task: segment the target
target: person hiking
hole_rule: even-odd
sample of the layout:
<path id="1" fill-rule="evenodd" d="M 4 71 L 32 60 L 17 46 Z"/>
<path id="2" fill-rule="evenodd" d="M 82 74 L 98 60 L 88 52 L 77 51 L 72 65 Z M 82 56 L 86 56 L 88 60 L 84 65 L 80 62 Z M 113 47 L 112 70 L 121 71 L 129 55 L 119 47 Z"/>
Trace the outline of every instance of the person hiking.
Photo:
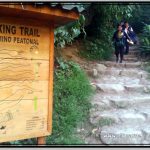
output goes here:
<path id="1" fill-rule="evenodd" d="M 126 29 L 125 28 L 125 22 L 122 20 L 120 23 L 121 27 L 122 25 L 122 30 Z"/>
<path id="2" fill-rule="evenodd" d="M 124 51 L 125 41 L 126 39 L 130 40 L 126 33 L 122 30 L 122 26 L 119 24 L 117 27 L 117 31 L 115 31 L 112 39 L 114 42 L 115 50 L 116 60 L 117 64 L 119 60 L 120 63 L 122 63 L 123 59 Z M 119 54 L 120 56 L 120 61 L 119 58 Z"/>
<path id="3" fill-rule="evenodd" d="M 125 48 L 126 46 L 125 53 L 126 54 L 130 53 L 129 52 L 129 45 L 132 44 L 136 44 L 137 42 L 136 38 L 136 34 L 134 32 L 132 27 L 128 25 L 130 24 L 126 21 L 124 24 L 125 26 L 124 31 L 127 35 L 130 40 L 129 41 L 126 37 L 125 44 Z"/>

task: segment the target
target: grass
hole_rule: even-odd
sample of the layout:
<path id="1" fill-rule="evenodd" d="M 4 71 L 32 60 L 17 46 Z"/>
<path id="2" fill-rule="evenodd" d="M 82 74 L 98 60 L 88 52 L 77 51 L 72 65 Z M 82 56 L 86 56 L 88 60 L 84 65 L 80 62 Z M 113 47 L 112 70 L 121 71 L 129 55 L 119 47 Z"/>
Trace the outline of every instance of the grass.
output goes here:
<path id="1" fill-rule="evenodd" d="M 110 118 L 101 118 L 99 121 L 98 125 L 101 127 L 105 126 L 109 126 L 113 124 L 114 123 L 116 122 L 112 119 Z"/>
<path id="2" fill-rule="evenodd" d="M 85 143 L 82 140 L 75 136 L 76 128 L 79 123 L 86 120 L 88 116 L 90 107 L 89 97 L 92 93 L 92 89 L 90 85 L 87 77 L 84 72 L 77 64 L 70 62 L 66 62 L 62 60 L 58 59 L 57 61 L 58 63 L 57 68 L 59 68 L 55 70 L 54 87 L 54 102 L 53 123 L 53 128 L 52 135 L 47 138 L 47 144 L 66 144 L 64 145 L 73 144 L 81 144 Z"/>

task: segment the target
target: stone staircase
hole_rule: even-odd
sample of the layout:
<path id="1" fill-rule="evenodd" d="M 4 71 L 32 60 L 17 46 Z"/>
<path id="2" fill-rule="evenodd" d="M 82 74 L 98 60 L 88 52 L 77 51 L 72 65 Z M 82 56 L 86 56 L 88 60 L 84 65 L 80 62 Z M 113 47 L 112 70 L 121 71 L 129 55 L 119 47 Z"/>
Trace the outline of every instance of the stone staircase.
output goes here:
<path id="1" fill-rule="evenodd" d="M 150 80 L 147 79 L 149 74 L 142 69 L 142 63 L 137 59 L 138 53 L 136 50 L 132 49 L 129 54 L 130 55 L 125 55 L 124 62 L 121 64 L 115 63 L 115 61 L 107 61 L 93 64 L 88 67 L 94 69 L 86 71 L 90 77 L 91 83 L 96 92 L 92 100 L 91 99 L 92 108 L 90 111 L 90 117 L 89 121 L 92 126 L 91 131 L 92 135 L 85 137 L 86 143 L 91 144 L 110 144 L 108 145 L 121 144 L 125 145 L 128 144 L 132 145 L 134 144 L 139 145 L 144 144 L 150 144 Z"/>

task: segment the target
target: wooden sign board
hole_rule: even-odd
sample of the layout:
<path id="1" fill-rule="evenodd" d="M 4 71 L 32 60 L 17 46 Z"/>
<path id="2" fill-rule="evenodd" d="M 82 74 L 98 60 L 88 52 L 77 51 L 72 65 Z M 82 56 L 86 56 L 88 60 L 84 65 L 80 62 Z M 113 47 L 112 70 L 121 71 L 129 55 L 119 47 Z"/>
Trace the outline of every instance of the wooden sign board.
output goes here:
<path id="1" fill-rule="evenodd" d="M 53 31 L 53 27 L 34 21 L 27 21 L 22 19 L 8 18 L 9 17 L 2 18 L 1 16 L 0 23 L 0 142 L 4 142 L 29 138 L 40 137 L 48 135 L 51 133 L 52 115 L 52 108 L 53 66 Z"/>

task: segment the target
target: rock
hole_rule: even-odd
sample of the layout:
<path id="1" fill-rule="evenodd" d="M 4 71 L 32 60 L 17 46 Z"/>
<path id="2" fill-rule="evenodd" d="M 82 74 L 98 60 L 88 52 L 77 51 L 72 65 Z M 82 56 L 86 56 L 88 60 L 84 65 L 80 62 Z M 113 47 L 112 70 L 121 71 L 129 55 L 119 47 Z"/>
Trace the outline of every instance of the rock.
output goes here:
<path id="1" fill-rule="evenodd" d="M 132 124 L 135 123 L 133 124 L 140 123 L 141 123 L 145 121 L 147 119 L 141 114 L 133 113 L 129 113 L 127 112 L 123 114 L 120 114 L 120 118 L 122 122 L 130 124 Z"/>
<path id="2" fill-rule="evenodd" d="M 97 64 L 96 66 L 96 70 L 97 69 L 99 73 L 104 73 L 107 68 L 104 64 Z"/>
<path id="3" fill-rule="evenodd" d="M 145 103 L 148 103 L 146 104 L 150 103 L 150 96 L 146 95 L 148 96 L 142 96 L 142 95 L 138 97 L 136 96 L 138 95 L 134 95 L 130 97 L 129 98 L 127 94 L 125 97 L 116 97 L 118 96 L 110 97 L 109 100 L 110 102 L 113 107 L 124 108 L 136 106 L 140 105 L 139 106 Z M 144 108 L 143 110 L 145 110 Z"/>
<path id="4" fill-rule="evenodd" d="M 122 76 L 131 77 L 135 77 L 133 78 L 137 77 L 135 78 L 141 78 L 146 76 L 146 73 L 138 70 L 139 69 L 131 69 L 133 70 L 129 69 L 127 70 L 122 70 L 121 74 Z"/>
<path id="5" fill-rule="evenodd" d="M 109 75 L 114 76 L 119 76 L 120 70 L 118 69 L 110 69 L 105 71 L 105 75 L 111 76 Z"/>
<path id="6" fill-rule="evenodd" d="M 145 93 L 150 93 L 150 86 L 145 86 L 143 90 L 144 90 Z"/>
<path id="7" fill-rule="evenodd" d="M 125 108 L 129 106 L 130 106 L 130 104 L 128 100 L 120 99 L 119 99 L 115 98 L 117 99 L 112 100 L 114 99 L 110 99 L 110 102 L 112 106 L 119 108 Z"/>
<path id="8" fill-rule="evenodd" d="M 114 123 L 120 122 L 119 121 L 119 120 L 117 116 L 117 115 L 109 113 L 110 112 L 94 112 L 96 113 L 91 113 L 90 116 L 90 121 L 93 125 L 97 126 L 97 125 L 102 127 L 103 126 L 108 126 Z"/>
<path id="9" fill-rule="evenodd" d="M 126 85 L 124 86 L 126 90 L 132 92 L 130 91 L 135 92 L 140 92 L 144 91 L 145 85 L 135 84 L 129 84 L 131 85 Z"/>
<path id="10" fill-rule="evenodd" d="M 93 68 L 95 69 L 88 70 L 86 71 L 88 75 L 88 76 L 96 78 L 98 76 L 98 72 L 97 69 Z"/>
<path id="11" fill-rule="evenodd" d="M 144 137 L 141 131 L 139 130 L 141 129 L 137 129 L 133 126 L 129 127 L 128 126 L 124 126 L 122 123 L 121 125 L 110 127 L 103 127 L 100 133 L 100 138 L 102 142 L 102 143 L 107 144 L 141 144 L 142 140 L 144 140 Z"/>
<path id="12" fill-rule="evenodd" d="M 145 136 L 145 140 L 148 141 L 149 141 L 148 144 L 150 144 L 150 128 L 149 126 L 145 126 L 142 130 L 144 132 Z M 144 142 L 144 144 L 145 144 L 145 143 Z"/>
<path id="13" fill-rule="evenodd" d="M 124 91 L 125 89 L 123 85 L 119 84 L 97 84 L 97 88 L 102 91 L 108 93 L 119 93 Z"/>
<path id="14" fill-rule="evenodd" d="M 125 63 L 125 67 L 128 68 L 132 68 L 141 67 L 141 62 L 137 62 L 133 63 L 134 62 L 130 63 Z"/>
<path id="15" fill-rule="evenodd" d="M 92 70 L 93 76 L 93 77 L 97 77 L 98 75 L 98 71 L 95 69 Z"/>
<path id="16" fill-rule="evenodd" d="M 149 122 L 150 121 L 150 106 L 149 106 L 150 104 L 149 103 L 150 103 L 150 101 L 149 101 L 149 103 L 146 103 L 142 105 L 135 108 L 137 112 L 143 114 L 146 118 L 147 121 Z M 150 99 L 149 99 L 150 100 Z"/>
<path id="17" fill-rule="evenodd" d="M 124 109 L 115 109 L 110 111 L 108 110 L 101 112 L 91 113 L 91 123 L 96 124 L 100 123 L 101 122 L 102 124 L 102 121 L 106 123 L 110 122 L 111 119 L 112 121 L 112 123 L 117 123 L 121 122 L 127 124 L 135 124 L 142 123 L 143 121 L 143 124 L 146 120 L 145 116 L 142 114 L 135 112 L 134 109 L 122 110 Z"/>
<path id="18" fill-rule="evenodd" d="M 99 101 L 93 101 L 91 102 L 93 107 L 94 111 L 103 111 L 111 108 L 110 104 L 108 100 L 101 100 Z"/>
<path id="19" fill-rule="evenodd" d="M 91 135 L 85 138 L 85 143 L 88 144 L 102 144 L 100 140 L 99 139 L 94 136 L 96 135 Z"/>

